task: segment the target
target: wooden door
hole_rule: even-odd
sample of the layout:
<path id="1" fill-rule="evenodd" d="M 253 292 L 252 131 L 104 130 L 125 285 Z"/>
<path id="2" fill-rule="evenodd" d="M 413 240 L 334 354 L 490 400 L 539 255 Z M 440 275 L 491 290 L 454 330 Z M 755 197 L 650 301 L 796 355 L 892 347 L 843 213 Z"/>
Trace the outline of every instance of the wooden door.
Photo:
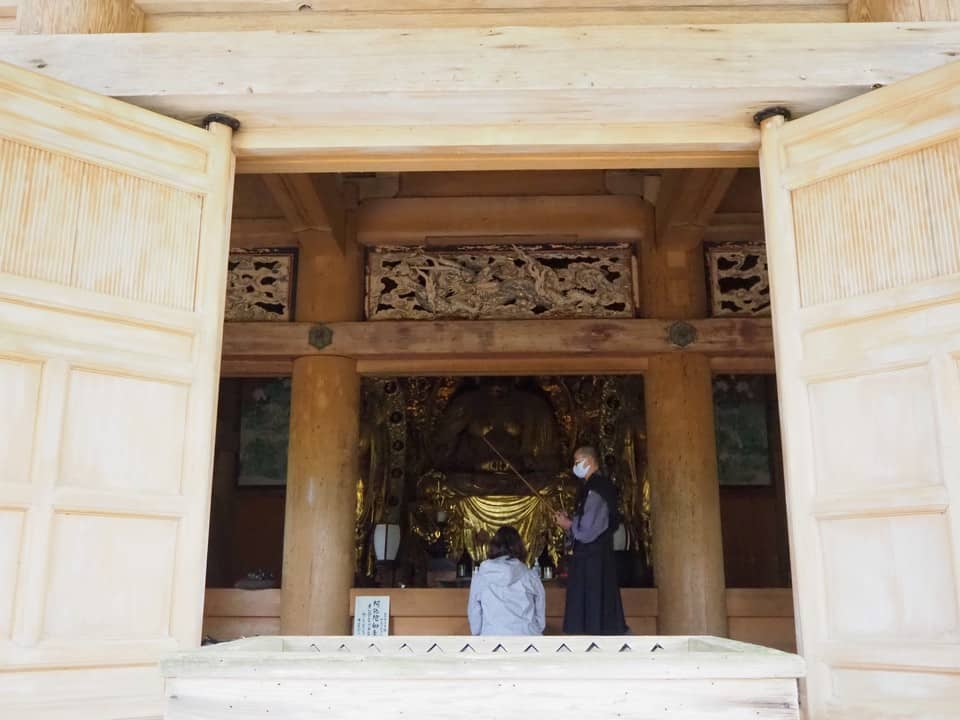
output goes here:
<path id="1" fill-rule="evenodd" d="M 761 159 L 784 447 L 799 646 L 809 665 L 805 700 L 810 718 L 954 718 L 960 710 L 960 331 L 960 63 L 951 65 L 792 122 L 769 120 L 763 126 Z"/>
<path id="2" fill-rule="evenodd" d="M 156 660 L 169 651 L 200 644 L 212 453 L 234 163 L 227 128 L 215 124 L 206 131 L 0 64 L 0 717 L 136 718 L 161 714 L 161 682 Z"/>

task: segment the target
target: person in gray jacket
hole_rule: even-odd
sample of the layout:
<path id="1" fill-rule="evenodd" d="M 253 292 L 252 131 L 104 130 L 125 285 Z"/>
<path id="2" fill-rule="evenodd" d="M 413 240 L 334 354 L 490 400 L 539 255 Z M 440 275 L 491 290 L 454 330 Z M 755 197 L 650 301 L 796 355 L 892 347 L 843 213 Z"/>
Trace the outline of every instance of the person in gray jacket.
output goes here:
<path id="1" fill-rule="evenodd" d="M 472 577 L 468 606 L 468 616 L 472 635 L 517 636 L 542 635 L 545 625 L 545 595 L 543 585 L 537 572 L 526 565 L 526 553 L 521 537 L 513 526 L 504 526 L 497 531 L 489 543 L 488 560 L 483 561 Z"/>

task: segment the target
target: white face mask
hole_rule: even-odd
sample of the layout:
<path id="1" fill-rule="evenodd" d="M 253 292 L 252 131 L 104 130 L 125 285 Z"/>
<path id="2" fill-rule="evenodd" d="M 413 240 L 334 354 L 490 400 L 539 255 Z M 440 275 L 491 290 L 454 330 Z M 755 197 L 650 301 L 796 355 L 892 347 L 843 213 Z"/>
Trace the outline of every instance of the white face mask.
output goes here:
<path id="1" fill-rule="evenodd" d="M 577 477 L 581 479 L 585 478 L 588 472 L 589 468 L 589 464 L 586 460 L 581 460 L 574 465 L 572 471 Z"/>

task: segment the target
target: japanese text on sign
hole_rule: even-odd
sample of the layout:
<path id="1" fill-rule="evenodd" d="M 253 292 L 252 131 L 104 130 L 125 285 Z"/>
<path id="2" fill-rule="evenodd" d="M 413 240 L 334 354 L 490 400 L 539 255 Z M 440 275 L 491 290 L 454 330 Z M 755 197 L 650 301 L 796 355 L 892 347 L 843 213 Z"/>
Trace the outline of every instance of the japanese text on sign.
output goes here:
<path id="1" fill-rule="evenodd" d="M 355 600 L 353 636 L 389 636 L 389 606 L 390 600 L 389 596 L 358 596 Z"/>

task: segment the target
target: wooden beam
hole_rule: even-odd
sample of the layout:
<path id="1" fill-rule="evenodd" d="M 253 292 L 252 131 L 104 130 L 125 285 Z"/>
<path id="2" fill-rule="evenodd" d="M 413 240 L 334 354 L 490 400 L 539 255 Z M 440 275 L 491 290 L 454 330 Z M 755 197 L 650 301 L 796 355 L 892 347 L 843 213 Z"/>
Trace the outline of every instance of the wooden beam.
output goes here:
<path id="1" fill-rule="evenodd" d="M 299 242 L 298 235 L 292 231 L 288 222 L 280 219 L 234 219 L 231 224 L 231 249 L 245 249 L 291 247 L 296 247 Z"/>
<path id="2" fill-rule="evenodd" d="M 304 174 L 264 174 L 263 181 L 295 234 L 313 237 L 314 242 L 322 242 L 320 235 L 330 234 L 342 251 L 346 244 L 346 212 L 342 194 L 335 176 L 331 174 L 316 175 Z"/>
<path id="3" fill-rule="evenodd" d="M 805 4 L 790 5 L 774 4 L 770 1 L 747 5 L 696 0 L 697 5 L 626 8 L 616 7 L 600 8 L 467 10 L 406 11 L 396 8 L 368 12 L 342 11 L 301 12 L 266 10 L 262 12 L 165 12 L 147 15 L 146 32 L 212 32 L 253 30 L 268 27 L 276 31 L 312 31 L 332 29 L 389 27 L 400 28 L 446 27 L 451 28 L 476 25 L 479 21 L 494 26 L 547 26 L 566 27 L 639 25 L 643 24 L 668 25 L 752 23 L 837 23 L 847 21 L 847 2 L 806 0 Z"/>
<path id="4" fill-rule="evenodd" d="M 357 361 L 357 370 L 361 375 L 380 376 L 455 376 L 516 375 L 625 375 L 644 374 L 649 366 L 648 358 L 644 356 L 604 357 L 555 355 L 547 357 L 537 357 L 499 358 L 493 361 L 488 357 L 461 357 L 445 359 L 370 359 Z M 773 357 L 715 356 L 710 359 L 711 370 L 716 374 L 773 374 L 775 369 Z"/>
<path id="5" fill-rule="evenodd" d="M 144 26 L 144 13 L 133 0 L 20 0 L 18 4 L 16 32 L 22 34 L 105 33 L 137 33 L 142 31 Z"/>
<path id="6" fill-rule="evenodd" d="M 741 318 L 695 320 L 690 322 L 696 338 L 682 349 L 671 341 L 668 335 L 672 322 L 653 319 L 527 320 L 491 321 L 406 321 L 336 322 L 323 325 L 330 342 L 320 350 L 308 341 L 313 323 L 225 322 L 223 345 L 224 360 L 293 358 L 311 356 L 339 356 L 360 360 L 485 358 L 488 362 L 503 359 L 564 357 L 585 359 L 608 358 L 638 358 L 655 354 L 689 351 L 718 356 L 768 357 L 773 355 L 771 322 L 767 319 Z"/>
<path id="7" fill-rule="evenodd" d="M 494 242 L 506 235 L 515 242 L 635 241 L 646 233 L 653 208 L 641 198 L 633 196 L 592 195 L 582 196 L 457 197 L 453 198 L 401 198 L 367 201 L 360 206 L 357 222 L 357 239 L 363 245 L 416 245 L 441 246 L 464 241 Z"/>
<path id="8" fill-rule="evenodd" d="M 554 171 L 500 172 L 495 171 L 477 172 L 472 171 L 405 173 L 401 175 L 398 197 L 481 197 L 602 195 L 608 192 L 604 182 L 605 172 L 595 171 Z"/>
<path id="9" fill-rule="evenodd" d="M 138 4 L 149 14 L 177 13 L 247 13 L 280 12 L 307 14 L 313 13 L 352 12 L 374 13 L 387 11 L 412 12 L 498 11 L 523 9 L 540 11 L 569 9 L 573 4 L 568 0 L 307 0 L 205 0 L 138 0 Z M 753 0 L 580 0 L 575 6 L 584 9 L 609 9 L 613 7 L 632 9 L 694 6 L 705 7 L 738 7 L 751 8 L 758 3 Z M 781 6 L 801 6 L 815 4 L 844 4 L 847 0 L 828 0 L 821 2 L 814 0 L 781 0 Z M 305 4 L 309 6 L 309 12 L 302 11 Z"/>
<path id="10" fill-rule="evenodd" d="M 711 218 L 703 240 L 708 243 L 725 243 L 729 242 L 759 244 L 764 242 L 764 231 L 762 213 L 715 213 Z"/>
<path id="11" fill-rule="evenodd" d="M 614 374 L 619 375 L 642 374 L 649 368 L 647 356 L 600 357 L 584 356 L 575 357 L 556 355 L 548 357 L 535 357 L 501 358 L 495 361 L 485 356 L 432 359 L 417 358 L 413 359 L 366 359 L 357 361 L 357 373 L 369 376 L 471 376 L 494 375 L 565 375 Z M 287 358 L 273 359 L 232 359 L 228 357 L 221 362 L 221 377 L 286 377 L 292 375 L 292 360 Z M 710 357 L 711 370 L 716 374 L 775 374 L 775 364 L 773 356 L 721 356 Z"/>
<path id="12" fill-rule="evenodd" d="M 737 173 L 735 169 L 687 169 L 667 171 L 663 174 L 656 207 L 657 246 L 662 249 L 683 250 L 693 249 L 702 243 L 707 229 L 716 210 L 719 206 Z"/>
<path id="13" fill-rule="evenodd" d="M 291 359 L 287 358 L 256 360 L 223 358 L 221 362 L 220 376 L 226 378 L 261 377 L 287 377 L 292 375 L 293 364 Z"/>
<path id="14" fill-rule="evenodd" d="M 756 167 L 758 163 L 759 131 L 752 126 L 694 122 L 678 123 L 597 124 L 593 125 L 519 125 L 451 126 L 409 125 L 401 128 L 386 126 L 345 126 L 269 128 L 248 127 L 234 137 L 239 173 L 312 172 L 431 171 L 569 170 L 650 169 L 705 167 Z"/>
<path id="15" fill-rule="evenodd" d="M 420 169 L 477 166 L 477 157 L 486 153 L 488 166 L 531 167 L 543 162 L 577 162 L 576 167 L 608 165 L 609 156 L 651 153 L 745 153 L 757 148 L 752 113 L 774 103 L 788 105 L 798 116 L 952 61 L 960 49 L 960 26 L 953 24 L 837 23 L 828 28 L 814 24 L 678 26 L 508 27 L 336 30 L 307 33 L 174 33 L 0 38 L 0 55 L 8 62 L 192 122 L 213 111 L 229 112 L 244 122 L 236 146 L 241 155 L 273 162 L 279 150 L 302 171 L 337 169 L 335 154 L 348 169 L 388 169 L 392 158 L 417 158 Z M 642 132 L 659 128 L 664 135 Z"/>

